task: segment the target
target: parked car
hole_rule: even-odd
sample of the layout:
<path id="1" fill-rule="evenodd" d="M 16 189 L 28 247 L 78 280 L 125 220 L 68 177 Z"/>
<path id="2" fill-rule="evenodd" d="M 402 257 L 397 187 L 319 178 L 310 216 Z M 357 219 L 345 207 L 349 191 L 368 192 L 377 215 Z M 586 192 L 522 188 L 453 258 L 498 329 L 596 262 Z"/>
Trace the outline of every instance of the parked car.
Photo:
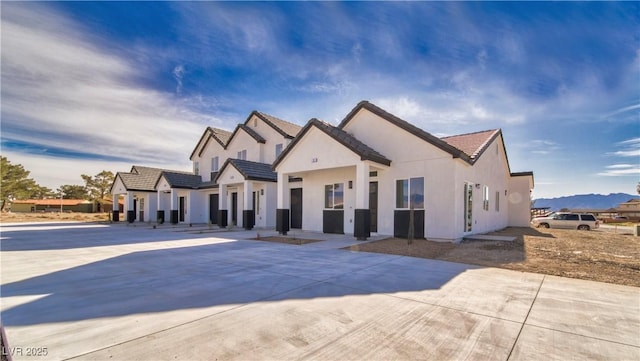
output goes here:
<path id="1" fill-rule="evenodd" d="M 532 225 L 536 227 L 551 228 L 560 228 L 571 229 L 586 230 L 597 229 L 599 226 L 599 222 L 593 214 L 583 214 L 564 212 L 555 212 L 546 217 L 537 217 L 532 220 Z"/>

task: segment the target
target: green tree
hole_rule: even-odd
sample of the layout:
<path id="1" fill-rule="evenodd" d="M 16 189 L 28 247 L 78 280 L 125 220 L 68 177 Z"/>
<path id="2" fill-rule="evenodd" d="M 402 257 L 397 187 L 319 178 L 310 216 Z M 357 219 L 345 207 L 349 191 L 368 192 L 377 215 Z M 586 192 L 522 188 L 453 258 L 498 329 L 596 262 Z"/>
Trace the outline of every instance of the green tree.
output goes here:
<path id="1" fill-rule="evenodd" d="M 0 193 L 0 199 L 2 203 L 1 209 L 4 210 L 8 201 L 19 199 L 23 199 L 44 198 L 52 196 L 53 192 L 48 188 L 38 185 L 31 177 L 29 179 L 30 171 L 26 170 L 21 164 L 13 164 L 5 157 L 0 157 L 0 172 L 1 176 Z"/>
<path id="2" fill-rule="evenodd" d="M 64 199 L 88 199 L 88 192 L 85 186 L 79 185 L 62 185 L 59 189 L 62 193 Z"/>
<path id="3" fill-rule="evenodd" d="M 81 176 L 85 182 L 85 186 L 92 200 L 97 200 L 95 199 L 101 200 L 107 195 L 112 184 L 114 180 L 114 174 L 110 171 L 103 170 L 103 171 L 99 173 L 92 177 L 88 175 L 82 174 Z"/>

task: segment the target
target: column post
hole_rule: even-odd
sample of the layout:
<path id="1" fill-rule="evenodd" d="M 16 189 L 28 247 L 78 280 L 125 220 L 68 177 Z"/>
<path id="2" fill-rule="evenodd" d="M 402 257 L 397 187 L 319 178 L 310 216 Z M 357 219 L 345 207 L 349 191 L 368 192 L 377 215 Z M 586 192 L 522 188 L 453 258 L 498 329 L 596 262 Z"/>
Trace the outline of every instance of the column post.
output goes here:
<path id="1" fill-rule="evenodd" d="M 170 223 L 173 224 L 177 224 L 179 223 L 178 198 L 177 190 L 172 188 L 170 192 L 171 197 L 170 206 Z"/>
<path id="2" fill-rule="evenodd" d="M 277 199 L 276 222 L 276 229 L 281 235 L 286 235 L 290 228 L 290 197 L 288 181 L 288 174 L 284 174 L 278 171 L 277 176 Z"/>
<path id="3" fill-rule="evenodd" d="M 370 237 L 371 217 L 369 206 L 369 175 L 370 167 L 368 163 L 364 162 L 360 162 L 356 164 L 356 204 L 354 224 L 354 236 L 359 240 L 365 240 Z"/>
<path id="4" fill-rule="evenodd" d="M 133 223 L 136 217 L 135 214 L 134 205 L 134 201 L 133 192 L 128 191 L 125 197 L 125 201 L 127 218 L 126 219 L 128 223 Z"/>
<path id="5" fill-rule="evenodd" d="M 114 222 L 118 222 L 119 220 L 119 194 L 113 194 L 113 198 L 112 217 L 112 221 Z"/>
<path id="6" fill-rule="evenodd" d="M 228 223 L 227 198 L 228 197 L 227 190 L 227 184 L 219 184 L 219 194 L 218 225 L 221 229 L 227 227 Z"/>
<path id="7" fill-rule="evenodd" d="M 245 180 L 243 186 L 244 190 L 243 197 L 243 226 L 245 230 L 250 230 L 254 227 L 255 223 L 255 211 L 253 208 L 253 181 Z"/>
<path id="8" fill-rule="evenodd" d="M 163 192 L 159 189 L 157 192 L 157 215 L 156 220 L 158 224 L 163 224 L 165 219 L 165 212 L 163 207 L 162 206 L 162 196 Z"/>

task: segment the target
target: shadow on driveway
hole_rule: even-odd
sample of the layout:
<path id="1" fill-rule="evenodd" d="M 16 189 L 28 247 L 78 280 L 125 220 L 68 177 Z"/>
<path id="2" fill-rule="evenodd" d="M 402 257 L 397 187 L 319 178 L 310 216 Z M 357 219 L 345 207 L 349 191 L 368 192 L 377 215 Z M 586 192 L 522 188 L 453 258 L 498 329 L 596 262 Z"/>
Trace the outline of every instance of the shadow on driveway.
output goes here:
<path id="1" fill-rule="evenodd" d="M 32 278 L 2 285 L 2 297 L 29 296 L 42 296 L 22 304 L 2 311 L 2 320 L 7 327 L 69 321 L 225 305 L 234 305 L 263 300 L 273 297 L 287 299 L 287 292 L 328 281 L 336 282 L 342 286 L 325 288 L 324 297 L 437 289 L 461 272 L 477 267 L 431 260 L 413 260 L 409 262 L 397 262 L 403 257 L 384 255 L 345 252 L 338 250 L 318 250 L 254 241 L 230 241 L 222 243 L 135 252 Z M 100 245 L 124 244 L 162 238 L 160 234 L 144 230 L 141 234 L 151 234 L 153 237 L 141 236 L 133 240 L 108 240 Z M 36 247 L 36 241 L 24 249 L 58 249 L 66 247 Z M 39 231 L 38 235 L 43 236 L 50 232 L 75 232 L 80 230 Z M 67 247 L 79 247 L 81 239 L 72 239 Z M 8 248 L 15 251 L 20 241 L 16 240 Z M 297 291 L 295 298 L 307 298 Z M 319 297 L 311 291 L 308 298 Z M 2 240 L 3 252 L 7 240 Z"/>

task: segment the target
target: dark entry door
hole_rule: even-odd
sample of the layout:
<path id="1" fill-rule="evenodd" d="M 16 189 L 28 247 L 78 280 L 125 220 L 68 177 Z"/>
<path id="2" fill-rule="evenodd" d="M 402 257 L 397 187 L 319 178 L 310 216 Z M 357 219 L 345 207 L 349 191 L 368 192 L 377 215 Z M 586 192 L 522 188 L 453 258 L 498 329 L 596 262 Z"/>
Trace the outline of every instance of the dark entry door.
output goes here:
<path id="1" fill-rule="evenodd" d="M 303 211 L 302 192 L 302 188 L 295 188 L 290 190 L 291 194 L 290 201 L 291 199 L 291 229 L 302 229 L 302 217 Z"/>
<path id="2" fill-rule="evenodd" d="M 238 225 L 237 221 L 238 205 L 238 194 L 237 192 L 233 192 L 232 195 L 232 219 L 233 225 Z"/>
<path id="3" fill-rule="evenodd" d="M 184 222 L 185 220 L 185 197 L 179 197 L 179 222 Z"/>
<path id="4" fill-rule="evenodd" d="M 378 230 L 377 226 L 378 214 L 378 182 L 370 182 L 369 195 L 369 205 L 371 221 L 370 222 L 370 232 L 377 232 Z"/>
<path id="5" fill-rule="evenodd" d="M 217 194 L 210 194 L 209 197 L 209 221 L 213 224 L 218 224 L 218 219 L 219 201 L 219 195 Z"/>

